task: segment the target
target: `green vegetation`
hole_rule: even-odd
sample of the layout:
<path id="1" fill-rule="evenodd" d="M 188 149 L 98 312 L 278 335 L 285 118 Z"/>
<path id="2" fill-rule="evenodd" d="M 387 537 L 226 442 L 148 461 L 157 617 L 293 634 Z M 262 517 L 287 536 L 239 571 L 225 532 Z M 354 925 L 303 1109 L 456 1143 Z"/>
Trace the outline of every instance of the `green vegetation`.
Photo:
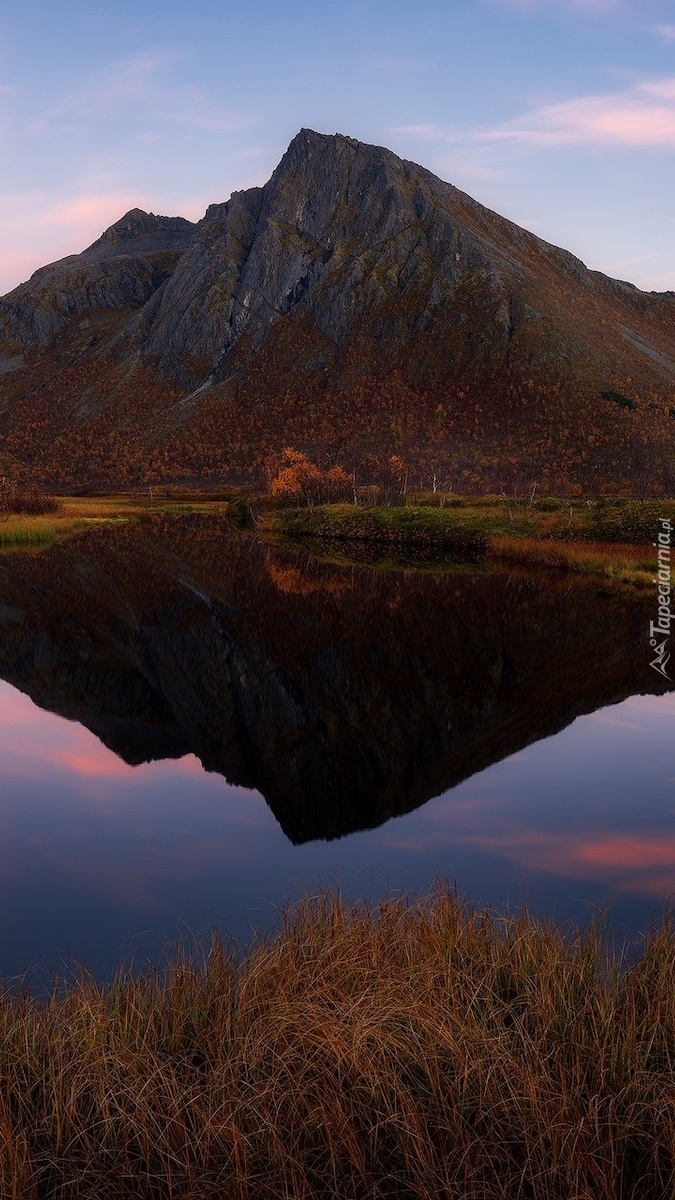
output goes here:
<path id="1" fill-rule="evenodd" d="M 0 551 L 47 547 L 58 537 L 63 537 L 105 524 L 135 523 L 147 519 L 154 513 L 225 512 L 227 506 L 218 500 L 205 501 L 201 498 L 191 501 L 168 498 L 155 499 L 147 494 L 140 495 L 81 497 L 52 499 L 47 510 L 49 516 L 0 513 Z"/>
<path id="2" fill-rule="evenodd" d="M 629 501 L 619 506 L 601 502 L 595 503 L 590 514 L 592 523 L 587 535 L 593 540 L 649 545 L 654 541 L 659 521 L 663 517 L 669 517 L 675 522 L 675 505 L 671 502 L 650 500 L 652 501 Z"/>
<path id="3" fill-rule="evenodd" d="M 481 529 L 469 527 L 454 517 L 450 519 L 444 511 L 438 508 L 420 508 L 411 506 L 381 507 L 366 507 L 350 504 L 335 504 L 310 508 L 298 508 L 282 510 L 272 514 L 271 527 L 291 537 L 308 536 L 329 539 L 372 542 L 389 546 L 412 546 L 423 548 L 433 547 L 453 552 L 464 557 L 481 558 L 487 550 L 487 541 Z"/>
<path id="4" fill-rule="evenodd" d="M 52 543 L 56 536 L 56 526 L 54 520 L 41 517 L 26 518 L 22 517 L 15 517 L 0 523 L 0 549 L 25 549 L 42 548 Z"/>
<path id="5" fill-rule="evenodd" d="M 656 559 L 652 545 L 662 516 L 675 521 L 675 501 L 637 501 L 619 497 L 526 500 L 501 497 L 453 497 L 441 507 L 438 497 L 427 496 L 410 503 L 378 508 L 347 504 L 281 508 L 262 505 L 263 525 L 273 533 L 289 538 L 314 537 L 323 542 L 360 543 L 422 551 L 443 551 L 467 558 L 488 558 L 607 577 L 616 582 L 651 585 Z"/>
<path id="6" fill-rule="evenodd" d="M 519 917 L 472 911 L 441 887 L 419 903 L 391 898 L 372 911 L 323 894 L 284 914 L 279 934 L 253 945 L 240 961 L 216 940 L 203 956 L 179 954 L 168 969 L 120 977 L 107 988 L 86 977 L 41 1000 L 6 990 L 0 1004 L 0 1181 L 3 1195 L 29 1200 L 120 1200 L 170 1196 L 177 1200 L 364 1200 L 384 1197 L 487 1200 L 658 1199 L 675 1194 L 675 1107 L 673 1100 L 675 1005 L 675 935 L 668 925 L 648 936 L 642 956 L 630 962 L 608 954 L 597 931 L 577 932 Z"/>

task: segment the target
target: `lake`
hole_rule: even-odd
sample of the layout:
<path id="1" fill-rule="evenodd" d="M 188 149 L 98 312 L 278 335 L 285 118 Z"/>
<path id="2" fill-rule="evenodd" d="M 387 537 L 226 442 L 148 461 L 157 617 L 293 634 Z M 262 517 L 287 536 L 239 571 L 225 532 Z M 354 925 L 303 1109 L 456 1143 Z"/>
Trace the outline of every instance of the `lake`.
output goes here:
<path id="1" fill-rule="evenodd" d="M 0 973 L 40 981 L 80 963 L 107 979 L 123 958 L 153 962 L 178 938 L 198 938 L 215 927 L 241 941 L 276 924 L 279 906 L 319 887 L 340 887 L 345 897 L 381 897 L 387 890 L 420 892 L 441 876 L 472 902 L 517 910 L 525 900 L 534 912 L 583 924 L 598 914 L 620 938 L 633 938 L 659 918 L 675 887 L 675 694 L 649 664 L 648 630 L 655 602 L 650 592 L 614 590 L 598 579 L 445 563 L 411 567 L 315 558 L 301 548 L 273 547 L 210 516 L 196 514 L 83 533 L 38 554 L 0 556 Z"/>

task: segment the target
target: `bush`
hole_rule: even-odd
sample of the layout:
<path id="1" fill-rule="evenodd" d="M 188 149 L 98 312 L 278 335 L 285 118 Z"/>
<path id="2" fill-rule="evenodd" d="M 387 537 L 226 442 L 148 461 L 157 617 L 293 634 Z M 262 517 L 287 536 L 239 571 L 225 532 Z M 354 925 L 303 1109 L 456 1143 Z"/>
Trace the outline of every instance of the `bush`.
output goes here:
<path id="1" fill-rule="evenodd" d="M 46 495 L 32 482 L 24 483 L 4 477 L 0 477 L 0 514 L 7 516 L 11 514 L 34 515 L 39 515 L 56 512 L 58 508 L 58 504 L 53 498 Z"/>
<path id="2" fill-rule="evenodd" d="M 621 507 L 596 505 L 592 514 L 591 539 L 598 541 L 606 541 L 639 545 L 644 544 L 651 546 L 658 531 L 660 518 L 673 517 L 672 504 L 658 501 L 644 501 L 642 502 L 629 502 Z"/>

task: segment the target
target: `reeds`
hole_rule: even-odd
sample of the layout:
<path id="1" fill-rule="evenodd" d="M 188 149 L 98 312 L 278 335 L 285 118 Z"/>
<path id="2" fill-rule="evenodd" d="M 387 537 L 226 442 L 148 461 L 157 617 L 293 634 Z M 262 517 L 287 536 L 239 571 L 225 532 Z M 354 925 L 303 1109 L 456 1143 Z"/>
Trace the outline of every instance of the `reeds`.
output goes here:
<path id="1" fill-rule="evenodd" d="M 389 899 L 374 911 L 323 894 L 284 914 L 279 934 L 252 947 L 241 961 L 216 940 L 203 957 L 178 954 L 169 968 L 121 978 L 106 989 L 87 977 L 41 1000 L 7 991 L 0 1005 L 0 1195 L 28 1200 L 122 1200 L 146 1196 L 190 1200 L 289 1200 L 397 1198 L 472 1200 L 617 1200 L 660 1200 L 675 1193 L 675 939 L 667 926 L 649 937 L 641 958 L 629 965 L 606 959 L 598 932 L 577 933 L 539 924 L 528 915 L 502 918 L 470 910 L 441 887 L 423 902 Z"/>

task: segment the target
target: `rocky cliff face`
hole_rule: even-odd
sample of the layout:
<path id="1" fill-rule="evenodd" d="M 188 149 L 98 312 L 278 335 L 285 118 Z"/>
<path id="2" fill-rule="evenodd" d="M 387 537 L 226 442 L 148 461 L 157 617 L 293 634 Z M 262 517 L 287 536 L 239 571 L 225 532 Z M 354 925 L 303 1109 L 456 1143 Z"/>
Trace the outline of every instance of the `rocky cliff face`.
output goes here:
<path id="1" fill-rule="evenodd" d="M 292 841 L 339 836 L 409 810 L 493 762 L 561 728 L 581 714 L 640 691 L 664 690 L 648 663 L 649 598 L 596 597 L 594 584 L 495 572 L 433 574 L 382 573 L 307 562 L 232 533 L 211 517 L 156 521 L 141 530 L 98 531 L 68 541 L 39 556 L 3 556 L 0 565 L 0 674 L 45 707 L 82 722 L 128 762 L 196 753 L 207 768 L 262 792 Z"/>
<path id="2" fill-rule="evenodd" d="M 143 343 L 143 351 L 178 364 L 195 352 L 212 354 L 211 367 L 226 368 L 228 352 L 245 336 L 251 348 L 259 346 L 271 326 L 300 306 L 328 341 L 341 348 L 365 325 L 379 343 L 414 339 L 444 312 L 451 328 L 471 323 L 471 335 L 488 339 L 491 355 L 502 359 L 526 326 L 537 342 L 542 321 L 554 316 L 546 287 L 552 275 L 573 301 L 583 296 L 623 303 L 637 316 L 636 290 L 588 271 L 579 260 L 501 218 L 415 164 L 401 160 L 391 152 L 340 136 L 327 137 L 302 129 L 264 189 L 236 194 L 228 205 L 214 206 L 163 294 L 159 310 Z M 675 308 L 668 299 L 641 298 L 643 309 L 661 316 L 675 330 Z M 185 298 L 198 298 L 210 317 L 205 334 L 194 318 L 200 312 L 192 301 L 192 320 L 186 320 Z M 675 351 L 671 342 L 664 348 L 663 370 L 670 383 L 675 379 Z M 578 328 L 575 335 L 582 341 L 589 333 Z"/>
<path id="3" fill-rule="evenodd" d="M 585 473 L 604 464 L 620 476 L 635 473 L 626 451 L 637 442 L 666 453 L 673 440 L 672 405 L 675 382 L 675 297 L 645 293 L 587 270 L 580 261 L 489 211 L 455 188 L 384 149 L 302 129 L 267 184 L 210 207 L 199 225 L 133 210 L 81 254 L 44 268 L 0 302 L 0 411 L 9 453 L 15 453 L 15 432 L 31 409 L 41 410 L 46 381 L 61 373 L 60 396 L 90 414 L 78 433 L 94 440 L 92 425 L 110 400 L 119 416 L 115 454 L 133 446 L 135 420 L 146 448 L 162 445 L 169 475 L 193 453 L 190 474 L 232 474 L 235 462 L 253 474 L 269 448 L 293 441 L 327 456 L 366 457 L 396 451 L 421 464 L 489 460 L 498 451 L 522 460 L 535 443 L 541 463 L 553 463 L 562 437 L 568 466 L 583 474 L 583 445 L 600 449 Z M 45 438 L 60 432 L 56 406 L 26 457 L 46 462 Z M 137 410 L 149 386 L 158 395 L 151 422 Z M 635 405 L 620 411 L 602 392 L 619 390 Z M 105 357 L 105 386 L 90 377 Z M 289 419 L 289 393 L 295 393 L 295 420 Z M 252 407 L 265 409 L 247 424 Z M 199 388 L 198 405 L 187 399 Z"/>

